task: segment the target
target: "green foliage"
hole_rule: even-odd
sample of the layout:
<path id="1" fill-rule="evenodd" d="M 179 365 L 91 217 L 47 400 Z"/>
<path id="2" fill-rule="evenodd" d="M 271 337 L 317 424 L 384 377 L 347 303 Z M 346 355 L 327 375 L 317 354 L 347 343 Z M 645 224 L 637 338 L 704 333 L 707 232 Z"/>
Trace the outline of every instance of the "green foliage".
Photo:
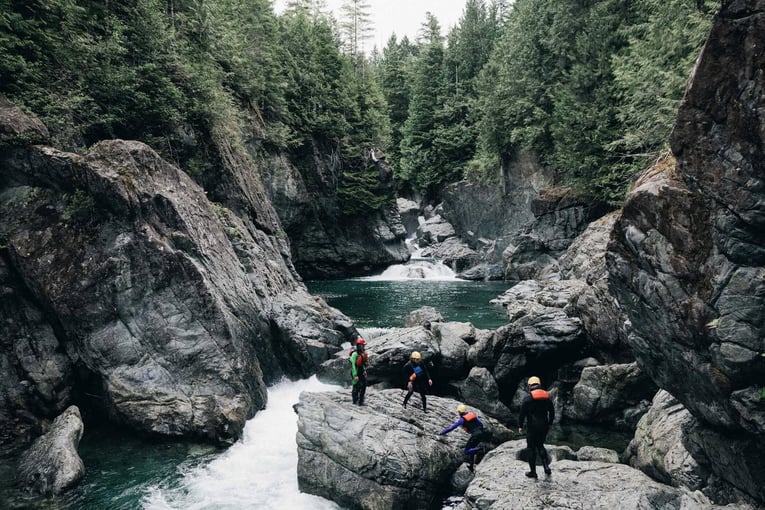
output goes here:
<path id="1" fill-rule="evenodd" d="M 668 145 L 669 136 L 688 76 L 708 32 L 712 13 L 718 4 L 712 0 L 697 2 L 646 0 L 640 4 L 638 22 L 623 29 L 623 33 L 628 42 L 626 50 L 613 56 L 614 83 L 621 107 L 617 113 L 620 127 L 608 149 L 616 155 L 633 155 L 635 168 L 639 168 L 654 160 Z"/>
<path id="2" fill-rule="evenodd" d="M 562 182 L 589 189 L 605 202 L 619 204 L 637 172 L 660 154 L 666 145 L 669 131 L 689 71 L 707 31 L 713 1 L 668 0 L 632 1 L 611 0 L 540 2 L 533 0 L 517 0 L 506 19 L 503 32 L 488 63 L 482 69 L 478 82 L 478 150 L 472 166 L 479 175 L 490 169 L 484 165 L 494 157 L 501 161 L 522 148 L 536 153 L 543 163 L 555 169 Z"/>
<path id="3" fill-rule="evenodd" d="M 78 189 L 73 193 L 68 193 L 63 195 L 66 206 L 61 218 L 66 222 L 75 221 L 84 221 L 92 219 L 96 209 L 95 205 L 95 201 L 93 197 L 83 190 Z"/>
<path id="4" fill-rule="evenodd" d="M 379 168 L 364 157 L 373 148 L 383 148 L 403 187 L 435 197 L 443 185 L 465 177 L 496 183 L 499 165 L 522 149 L 536 153 L 542 163 L 556 170 L 562 182 L 594 190 L 599 199 L 618 204 L 634 175 L 664 150 L 687 76 L 707 32 L 715 0 L 560 0 L 552 3 L 535 0 L 468 0 L 459 23 L 443 38 L 436 18 L 429 16 L 416 43 L 392 38 L 382 52 L 367 60 L 361 54 L 371 23 L 366 0 L 347 0 L 340 25 L 328 16 L 324 0 L 292 0 L 281 17 L 273 13 L 270 0 L 142 0 L 99 2 L 88 0 L 0 0 L 0 94 L 43 119 L 58 146 L 77 150 L 105 138 L 142 139 L 204 184 L 215 185 L 219 143 L 287 154 L 304 167 L 316 165 L 315 150 L 328 154 L 329 178 L 322 193 L 336 193 L 343 204 L 370 210 L 390 202 L 391 183 L 382 184 Z"/>

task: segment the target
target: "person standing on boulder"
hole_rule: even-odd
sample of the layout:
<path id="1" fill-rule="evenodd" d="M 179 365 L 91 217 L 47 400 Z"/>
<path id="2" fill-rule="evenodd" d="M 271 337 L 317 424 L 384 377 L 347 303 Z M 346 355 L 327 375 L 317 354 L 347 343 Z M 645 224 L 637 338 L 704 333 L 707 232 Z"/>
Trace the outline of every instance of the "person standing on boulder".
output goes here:
<path id="1" fill-rule="evenodd" d="M 427 403 L 426 396 L 427 388 L 432 385 L 432 380 L 426 366 L 422 361 L 421 352 L 415 351 L 411 353 L 410 360 L 404 366 L 404 374 L 407 379 L 407 387 L 408 391 L 403 402 L 403 407 L 406 408 L 408 402 L 415 390 L 419 392 L 421 397 L 423 411 L 427 413 Z"/>
<path id="2" fill-rule="evenodd" d="M 352 396 L 353 404 L 364 405 L 364 400 L 367 383 L 367 367 L 368 355 L 365 351 L 366 342 L 362 337 L 358 337 L 355 342 L 356 349 L 351 352 L 349 359 L 351 364 L 352 390 Z"/>
<path id="3" fill-rule="evenodd" d="M 524 474 L 531 478 L 537 478 L 536 469 L 536 455 L 540 453 L 546 476 L 551 474 L 548 455 L 544 447 L 547 434 L 551 430 L 555 415 L 554 407 L 547 391 L 541 388 L 541 381 L 538 377 L 534 376 L 528 379 L 529 394 L 524 397 L 520 408 L 518 433 L 523 432 L 524 422 L 526 423 L 526 434 L 530 471 Z"/>
<path id="4" fill-rule="evenodd" d="M 459 419 L 450 426 L 442 430 L 439 435 L 443 436 L 460 426 L 470 435 L 464 447 L 463 452 L 469 459 L 468 469 L 472 472 L 476 461 L 476 455 L 483 450 L 479 445 L 486 438 L 487 434 L 484 428 L 483 424 L 474 412 L 468 412 L 467 407 L 463 404 L 459 404 L 456 409 L 459 415 Z"/>

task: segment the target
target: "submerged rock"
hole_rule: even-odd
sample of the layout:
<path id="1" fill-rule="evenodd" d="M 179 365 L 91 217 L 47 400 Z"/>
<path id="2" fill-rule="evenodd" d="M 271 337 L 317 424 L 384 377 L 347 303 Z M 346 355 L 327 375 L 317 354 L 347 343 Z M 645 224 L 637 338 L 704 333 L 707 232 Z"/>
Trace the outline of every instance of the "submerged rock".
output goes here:
<path id="1" fill-rule="evenodd" d="M 83 433 L 83 425 L 79 410 L 76 406 L 71 406 L 55 419 L 49 431 L 35 440 L 30 448 L 23 454 L 18 467 L 18 480 L 21 485 L 42 495 L 47 496 L 59 495 L 76 484 L 85 474 L 84 464 L 78 454 L 77 449 Z"/>

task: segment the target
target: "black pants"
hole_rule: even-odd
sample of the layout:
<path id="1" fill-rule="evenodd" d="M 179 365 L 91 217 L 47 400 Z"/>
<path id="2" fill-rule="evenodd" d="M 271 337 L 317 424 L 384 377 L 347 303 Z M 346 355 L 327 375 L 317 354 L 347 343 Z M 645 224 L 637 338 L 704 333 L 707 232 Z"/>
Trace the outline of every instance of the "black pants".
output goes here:
<path id="1" fill-rule="evenodd" d="M 536 464 L 537 454 L 540 454 L 543 466 L 546 472 L 549 470 L 549 458 L 544 446 L 548 429 L 546 427 L 539 429 L 528 429 L 527 434 L 528 460 L 531 472 L 536 472 Z"/>
<path id="2" fill-rule="evenodd" d="M 364 400 L 367 383 L 367 378 L 363 373 L 359 372 L 358 375 L 358 381 L 353 383 L 352 394 L 352 399 L 354 404 L 358 404 L 360 405 L 364 403 Z"/>
<path id="3" fill-rule="evenodd" d="M 425 411 L 427 407 L 426 394 L 426 386 L 419 384 L 413 384 L 411 388 L 407 393 L 404 400 L 403 405 L 406 406 L 413 393 L 415 390 L 420 393 L 422 404 L 422 409 Z"/>
<path id="4" fill-rule="evenodd" d="M 484 430 L 482 429 L 478 432 L 471 434 L 464 447 L 463 451 L 466 455 L 470 455 L 476 453 L 478 445 L 483 441 L 486 440 L 489 434 Z"/>

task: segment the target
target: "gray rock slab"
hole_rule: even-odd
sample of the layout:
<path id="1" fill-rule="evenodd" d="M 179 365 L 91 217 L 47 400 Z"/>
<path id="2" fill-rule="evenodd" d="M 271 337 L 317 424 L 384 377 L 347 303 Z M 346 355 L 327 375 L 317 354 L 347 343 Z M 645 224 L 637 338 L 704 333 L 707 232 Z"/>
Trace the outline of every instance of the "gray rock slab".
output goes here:
<path id="1" fill-rule="evenodd" d="M 648 510 L 665 509 L 687 510 L 724 508 L 712 505 L 702 494 L 680 490 L 654 481 L 641 472 L 626 465 L 594 461 L 552 460 L 552 476 L 546 477 L 539 469 L 540 478 L 535 480 L 524 477 L 529 465 L 519 458 L 518 440 L 501 445 L 487 454 L 483 461 L 476 467 L 475 476 L 465 492 L 465 500 L 458 509 L 504 510 L 533 508 L 538 509 L 553 509 Z"/>
<path id="2" fill-rule="evenodd" d="M 427 414 L 415 406 L 402 407 L 402 391 L 369 392 L 365 406 L 354 406 L 347 393 L 303 393 L 296 407 L 298 415 L 298 482 L 301 490 L 328 498 L 347 508 L 371 510 L 427 508 L 449 489 L 451 476 L 464 461 L 462 449 L 468 437 L 460 428 L 445 436 L 439 436 L 438 432 L 456 420 L 456 401 L 432 396 L 428 398 L 429 410 Z M 491 435 L 493 444 L 498 444 L 510 438 L 511 432 L 492 419 L 481 416 Z"/>
<path id="3" fill-rule="evenodd" d="M 21 485 L 38 493 L 47 496 L 53 496 L 58 495 L 76 485 L 85 473 L 84 465 L 77 451 L 83 432 L 83 425 L 79 410 L 76 406 L 71 406 L 55 419 L 49 431 L 35 440 L 30 448 L 23 454 L 19 463 L 17 476 Z"/>

